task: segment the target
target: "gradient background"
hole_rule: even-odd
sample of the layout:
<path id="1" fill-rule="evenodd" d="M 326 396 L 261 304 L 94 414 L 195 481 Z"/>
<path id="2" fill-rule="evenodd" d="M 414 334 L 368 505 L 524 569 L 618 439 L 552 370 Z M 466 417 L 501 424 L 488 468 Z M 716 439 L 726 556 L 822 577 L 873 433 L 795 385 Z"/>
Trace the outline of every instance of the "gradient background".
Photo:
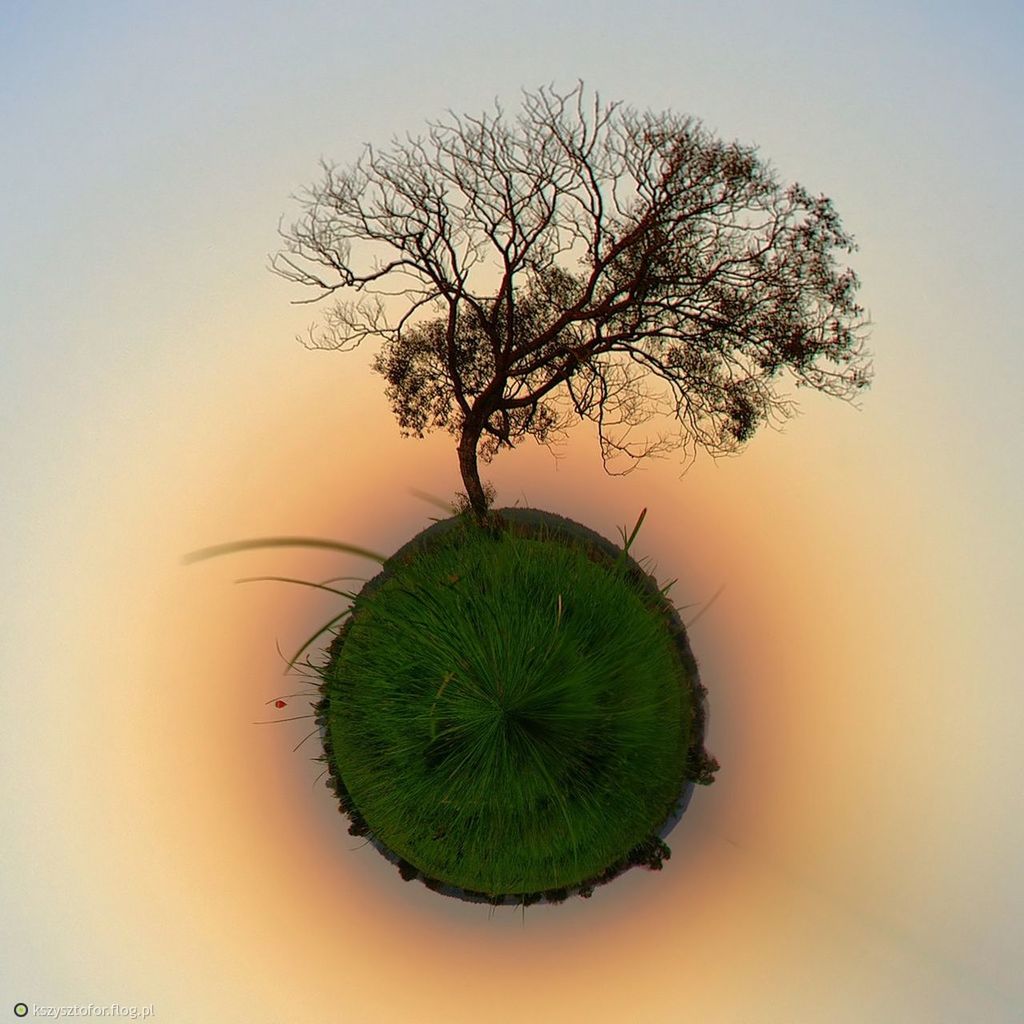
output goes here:
<path id="1" fill-rule="evenodd" d="M 153 1004 L 159 1022 L 895 1022 L 1004 1022 L 1024 1017 L 1024 807 L 1021 686 L 1022 348 L 1017 302 L 1022 266 L 1022 18 L 1018 4 L 740 3 L 518 3 L 176 4 L 7 2 L 1 16 L 0 479 L 3 835 L 0 858 L 0 1021 L 16 1002 Z M 321 553 L 261 551 L 183 569 L 180 554 L 219 541 L 277 533 L 326 535 L 389 552 L 436 514 L 407 488 L 449 496 L 459 487 L 451 439 L 401 440 L 364 351 L 349 355 L 305 351 L 292 340 L 316 312 L 264 268 L 291 193 L 315 178 L 320 155 L 347 162 L 363 141 L 383 141 L 450 107 L 472 111 L 547 81 L 568 86 L 580 76 L 608 98 L 696 114 L 721 135 L 760 145 L 784 177 L 830 195 L 862 249 L 854 258 L 873 326 L 877 379 L 859 411 L 812 395 L 783 433 L 763 432 L 741 458 L 682 468 L 671 458 L 624 478 L 605 477 L 587 427 L 570 437 L 560 461 L 530 444 L 489 467 L 503 503 L 522 501 L 569 515 L 609 535 L 650 508 L 638 545 L 683 604 L 724 592 L 691 633 L 713 708 L 708 743 L 723 764 L 714 787 L 696 792 L 662 875 L 633 872 L 588 902 L 493 913 L 405 885 L 382 859 L 350 838 L 317 774 L 305 722 L 256 727 L 267 700 L 288 691 L 273 644 L 297 645 L 331 610 L 320 594 L 273 584 L 232 587 L 234 577 L 274 572 L 315 578 L 373 570 L 367 562 Z"/>

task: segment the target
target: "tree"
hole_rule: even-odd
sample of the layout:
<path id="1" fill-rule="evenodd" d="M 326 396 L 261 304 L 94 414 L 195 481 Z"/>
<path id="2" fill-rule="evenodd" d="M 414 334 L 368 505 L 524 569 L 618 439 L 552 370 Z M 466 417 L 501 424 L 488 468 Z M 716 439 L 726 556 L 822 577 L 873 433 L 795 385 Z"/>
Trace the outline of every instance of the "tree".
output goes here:
<path id="1" fill-rule="evenodd" d="M 301 194 L 302 217 L 281 233 L 286 246 L 270 262 L 278 275 L 317 291 L 307 302 L 336 298 L 304 342 L 314 347 L 348 349 L 370 336 L 384 342 L 374 361 L 403 433 L 417 435 L 442 426 L 456 436 L 460 470 L 471 507 L 483 518 L 488 502 L 477 464 L 528 435 L 547 444 L 582 416 L 595 422 L 606 469 L 620 456 L 632 461 L 677 447 L 723 454 L 739 450 L 761 423 L 789 416 L 793 404 L 778 388 L 784 373 L 797 384 L 848 400 L 871 381 L 855 273 L 839 265 L 834 254 L 855 249 L 830 201 L 795 184 L 784 187 L 754 148 L 718 140 L 694 118 L 635 110 L 589 97 L 581 83 L 563 95 L 548 87 L 526 93 L 514 119 L 501 110 L 429 123 L 425 136 L 395 139 L 381 151 L 369 145 L 347 169 L 324 163 L 322 180 Z M 633 431 L 656 416 L 673 429 L 637 440 Z"/>

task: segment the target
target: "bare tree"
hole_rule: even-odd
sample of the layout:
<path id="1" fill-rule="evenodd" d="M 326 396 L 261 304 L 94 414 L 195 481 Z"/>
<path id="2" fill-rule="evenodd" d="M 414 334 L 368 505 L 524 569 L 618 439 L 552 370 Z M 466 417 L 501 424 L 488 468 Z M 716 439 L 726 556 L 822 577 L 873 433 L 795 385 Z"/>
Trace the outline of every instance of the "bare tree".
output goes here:
<path id="1" fill-rule="evenodd" d="M 322 181 L 301 195 L 302 217 L 282 234 L 286 247 L 271 260 L 277 274 L 317 291 L 308 301 L 336 298 L 304 342 L 315 347 L 349 349 L 369 337 L 384 341 L 375 361 L 402 431 L 416 435 L 441 426 L 456 435 L 460 470 L 471 507 L 482 518 L 488 506 L 477 463 L 528 435 L 547 443 L 581 416 L 595 421 L 606 469 L 617 455 L 632 460 L 680 446 L 719 454 L 737 450 L 763 421 L 787 417 L 793 405 L 777 388 L 784 371 L 796 384 L 848 399 L 871 381 L 856 275 L 837 264 L 834 253 L 855 249 L 830 201 L 795 184 L 784 187 L 753 148 L 719 141 L 692 117 L 637 111 L 587 95 L 582 83 L 563 95 L 550 88 L 524 93 L 521 110 L 512 119 L 501 110 L 431 122 L 424 136 L 393 140 L 383 151 L 367 146 L 357 162 L 342 170 L 324 162 Z M 656 416 L 672 430 L 636 440 L 634 430 Z"/>

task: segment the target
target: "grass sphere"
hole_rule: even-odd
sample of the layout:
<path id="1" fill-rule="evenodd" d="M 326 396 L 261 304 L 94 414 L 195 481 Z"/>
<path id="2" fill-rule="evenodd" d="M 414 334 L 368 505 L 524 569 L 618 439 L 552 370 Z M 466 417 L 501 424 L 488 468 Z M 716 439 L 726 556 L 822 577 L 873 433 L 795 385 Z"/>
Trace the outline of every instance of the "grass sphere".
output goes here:
<path id="1" fill-rule="evenodd" d="M 333 781 L 354 821 L 397 859 L 405 877 L 415 876 L 468 893 L 502 896 L 587 890 L 639 856 L 657 859 L 657 831 L 679 802 L 695 746 L 702 746 L 696 667 L 671 627 L 667 601 L 623 553 L 618 559 L 570 533 L 501 517 L 487 530 L 465 515 L 423 535 L 387 562 L 383 573 L 363 588 L 323 670 L 324 741 Z"/>

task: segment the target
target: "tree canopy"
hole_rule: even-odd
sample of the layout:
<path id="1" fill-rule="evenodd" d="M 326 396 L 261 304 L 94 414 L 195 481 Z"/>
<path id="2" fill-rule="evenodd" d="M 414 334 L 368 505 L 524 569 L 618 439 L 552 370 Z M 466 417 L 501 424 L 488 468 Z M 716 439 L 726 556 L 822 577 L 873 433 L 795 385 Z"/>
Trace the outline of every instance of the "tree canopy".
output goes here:
<path id="1" fill-rule="evenodd" d="M 333 300 L 305 341 L 312 346 L 347 350 L 367 338 L 382 340 L 375 361 L 401 429 L 413 435 L 444 427 L 457 437 L 460 469 L 471 506 L 483 516 L 487 503 L 476 463 L 530 435 L 547 444 L 581 417 L 595 422 L 606 468 L 618 457 L 633 460 L 675 448 L 723 453 L 737 451 L 763 423 L 788 417 L 794 406 L 781 388 L 783 379 L 846 400 L 870 383 L 871 368 L 863 343 L 866 320 L 855 298 L 859 279 L 836 259 L 855 248 L 829 198 L 781 181 L 753 147 L 719 140 L 696 119 L 669 112 L 643 112 L 589 95 L 582 83 L 562 94 L 550 87 L 524 93 L 519 111 L 510 117 L 500 106 L 479 115 L 449 115 L 381 149 L 368 144 L 355 162 L 343 168 L 324 162 L 322 179 L 301 194 L 302 216 L 282 233 L 285 248 L 271 259 L 275 272 L 314 291 L 308 301 Z M 658 433 L 638 436 L 638 427 L 656 419 Z"/>

